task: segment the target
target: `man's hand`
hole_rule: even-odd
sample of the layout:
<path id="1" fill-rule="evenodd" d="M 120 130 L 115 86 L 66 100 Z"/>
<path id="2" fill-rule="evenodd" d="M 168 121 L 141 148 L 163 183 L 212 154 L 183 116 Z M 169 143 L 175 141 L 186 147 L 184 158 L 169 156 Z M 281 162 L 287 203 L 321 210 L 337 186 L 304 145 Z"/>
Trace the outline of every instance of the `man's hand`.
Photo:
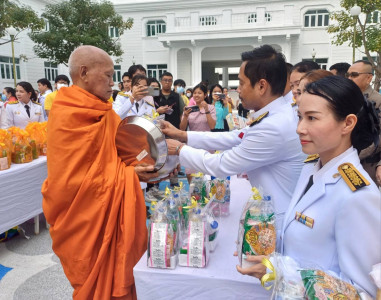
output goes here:
<path id="1" fill-rule="evenodd" d="M 186 142 L 187 140 L 187 133 L 184 131 L 180 130 L 175 127 L 170 123 L 166 121 L 162 121 L 160 127 L 160 128 L 163 133 L 171 138 L 177 139 L 183 142 Z"/>
<path id="2" fill-rule="evenodd" d="M 158 173 L 156 172 L 152 172 L 154 171 L 154 167 L 153 165 L 141 164 L 134 167 L 135 171 L 139 178 L 139 181 L 144 182 L 148 182 L 149 180 L 158 176 Z"/>
<path id="3" fill-rule="evenodd" d="M 169 107 L 170 106 L 166 105 L 164 106 L 158 107 L 156 110 L 156 112 L 160 114 L 164 114 L 168 111 Z"/>
<path id="4" fill-rule="evenodd" d="M 381 186 L 381 166 L 377 166 L 376 171 L 376 177 L 377 183 L 375 183 L 379 186 Z"/>
<path id="5" fill-rule="evenodd" d="M 263 255 L 257 256 L 247 255 L 246 260 L 246 261 L 256 263 L 256 264 L 247 268 L 243 268 L 238 265 L 236 267 L 238 272 L 239 272 L 244 275 L 249 275 L 257 278 L 260 279 L 266 274 L 266 267 L 261 263 L 263 259 L 263 258 L 267 258 L 269 257 Z"/>
<path id="6" fill-rule="evenodd" d="M 171 155 L 178 155 L 179 153 L 179 151 L 176 151 L 177 147 L 183 145 L 180 141 L 175 140 L 171 139 L 166 139 L 168 150 L 168 154 Z"/>

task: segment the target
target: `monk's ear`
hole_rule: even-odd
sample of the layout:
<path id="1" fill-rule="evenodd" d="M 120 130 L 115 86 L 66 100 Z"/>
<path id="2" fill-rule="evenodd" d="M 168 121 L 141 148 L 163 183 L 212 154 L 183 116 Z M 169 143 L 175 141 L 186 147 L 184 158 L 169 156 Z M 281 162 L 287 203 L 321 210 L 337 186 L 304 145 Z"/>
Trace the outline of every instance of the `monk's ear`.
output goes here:
<path id="1" fill-rule="evenodd" d="M 79 74 L 81 79 L 85 81 L 86 81 L 88 70 L 87 66 L 81 65 L 79 69 Z"/>

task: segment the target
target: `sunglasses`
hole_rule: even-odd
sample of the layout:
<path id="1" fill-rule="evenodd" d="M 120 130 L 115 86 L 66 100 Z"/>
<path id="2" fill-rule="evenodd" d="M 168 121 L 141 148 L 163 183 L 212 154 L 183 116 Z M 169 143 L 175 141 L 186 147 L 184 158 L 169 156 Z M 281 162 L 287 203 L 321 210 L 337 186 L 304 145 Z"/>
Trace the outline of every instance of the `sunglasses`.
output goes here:
<path id="1" fill-rule="evenodd" d="M 354 78 L 358 77 L 361 74 L 368 74 L 373 75 L 372 73 L 366 72 L 347 72 L 345 75 L 346 79 L 347 78 L 351 77 Z"/>

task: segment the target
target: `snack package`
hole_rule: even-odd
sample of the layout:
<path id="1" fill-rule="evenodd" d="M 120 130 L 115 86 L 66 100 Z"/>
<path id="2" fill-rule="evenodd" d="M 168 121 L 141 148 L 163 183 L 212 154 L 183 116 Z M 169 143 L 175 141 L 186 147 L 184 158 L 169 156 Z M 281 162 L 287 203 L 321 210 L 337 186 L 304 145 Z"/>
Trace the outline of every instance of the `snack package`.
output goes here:
<path id="1" fill-rule="evenodd" d="M 207 194 L 206 187 L 206 180 L 204 179 L 204 175 L 201 173 L 197 173 L 195 174 L 191 174 L 192 178 L 191 185 L 190 183 L 189 190 L 190 198 L 194 197 L 197 201 L 203 201 Z"/>
<path id="2" fill-rule="evenodd" d="M 13 146 L 11 157 L 12 158 L 12 162 L 18 164 L 31 162 L 33 159 L 32 147 L 30 146 L 29 139 L 29 133 L 17 127 L 9 127 L 8 130 L 12 136 Z"/>
<path id="3" fill-rule="evenodd" d="M 25 129 L 29 134 L 30 138 L 29 137 L 29 142 L 32 148 L 32 151 L 33 159 L 37 159 L 41 153 L 42 151 L 42 155 L 46 155 L 46 123 L 48 122 L 39 123 L 41 122 L 32 122 L 27 125 Z"/>
<path id="4" fill-rule="evenodd" d="M 217 240 L 219 230 L 219 226 L 220 222 L 219 217 L 214 214 L 215 208 L 219 204 L 210 200 L 205 206 L 206 207 L 202 208 L 201 214 L 206 222 L 208 239 L 210 253 L 214 251 L 217 245 L 218 239 Z"/>
<path id="5" fill-rule="evenodd" d="M 147 266 L 154 268 L 164 268 L 173 269 L 176 267 L 178 259 L 178 211 L 177 207 L 173 208 L 167 200 L 163 200 L 156 205 L 154 213 L 150 220 L 147 256 Z"/>
<path id="6" fill-rule="evenodd" d="M 180 244 L 179 264 L 180 266 L 193 267 L 201 268 L 206 267 L 209 259 L 209 246 L 207 228 L 208 225 L 201 213 L 201 209 L 197 203 L 196 207 L 187 212 L 189 214 L 188 219 L 189 220 L 186 227 L 185 233 L 182 237 L 181 246 Z"/>
<path id="7" fill-rule="evenodd" d="M 335 276 L 321 270 L 315 269 L 303 269 L 290 257 L 275 253 L 268 259 L 264 259 L 262 262 L 271 272 L 262 277 L 261 284 L 267 289 L 274 287 L 271 299 L 298 300 L 308 299 L 309 300 L 337 300 L 341 299 L 360 300 L 360 296 L 354 286 L 340 279 Z"/>
<path id="8" fill-rule="evenodd" d="M 240 261 L 240 265 L 244 268 L 251 266 L 253 264 L 245 260 L 247 255 L 270 255 L 276 250 L 276 239 L 275 216 L 270 196 L 262 197 L 257 188 L 252 187 L 253 195 L 246 204 L 240 219 L 238 242 L 238 256 Z"/>
<path id="9" fill-rule="evenodd" d="M 209 184 L 209 193 L 211 194 L 212 200 L 218 204 L 214 206 L 214 208 L 213 212 L 215 216 L 228 216 L 230 212 L 230 177 L 227 177 L 227 179 L 219 179 L 212 177 L 212 179 Z"/>
<path id="10" fill-rule="evenodd" d="M 226 117 L 226 119 L 229 129 L 229 131 L 231 131 L 235 129 L 234 124 L 233 116 L 230 112 Z"/>

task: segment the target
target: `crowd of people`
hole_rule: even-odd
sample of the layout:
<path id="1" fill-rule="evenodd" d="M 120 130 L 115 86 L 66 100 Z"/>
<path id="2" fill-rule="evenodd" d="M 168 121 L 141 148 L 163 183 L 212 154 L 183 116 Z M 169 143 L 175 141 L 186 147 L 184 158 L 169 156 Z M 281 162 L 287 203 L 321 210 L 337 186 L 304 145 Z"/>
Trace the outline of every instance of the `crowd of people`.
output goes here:
<path id="1" fill-rule="evenodd" d="M 381 175 L 380 119 L 381 95 L 371 87 L 373 73 L 371 63 L 361 60 L 351 64 L 342 63 L 331 66 L 330 71 L 322 70 L 314 61 L 303 61 L 293 65 L 285 62 L 284 56 L 267 44 L 243 54 L 239 75 L 239 102 L 234 104 L 227 88 L 202 82 L 190 89 L 182 79 L 174 79 L 170 72 L 164 72 L 159 79 L 147 78 L 147 73 L 143 65 L 132 65 L 123 75 L 118 90 L 113 91 L 113 60 L 103 51 L 93 46 L 81 46 L 74 51 L 69 60 L 70 75 L 73 83 L 64 75 L 56 76 L 54 93 L 47 79 L 37 80 L 39 92 L 38 97 L 29 82 L 17 83 L 16 91 L 7 87 L 3 89 L 2 127 L 16 126 L 23 127 L 31 121 L 55 120 L 48 123 L 48 177 L 42 188 L 44 213 L 50 225 L 54 251 L 60 257 L 65 273 L 75 290 L 74 297 L 107 299 L 111 297 L 135 298 L 132 269 L 146 248 L 145 207 L 141 184 L 157 176 L 152 166 L 124 166 L 118 158 L 114 140 L 118 124 L 126 117 L 158 114 L 166 116 L 161 129 L 171 139 L 167 140 L 169 155 L 179 155 L 180 164 L 188 170 L 200 172 L 220 178 L 245 173 L 252 186 L 259 186 L 272 194 L 277 218 L 277 251 L 293 258 L 303 266 L 313 264 L 333 273 L 374 297 L 377 289 L 367 276 L 373 265 L 380 263 L 381 205 L 380 193 Z M 246 128 L 229 132 L 225 117 L 236 108 L 244 118 L 252 110 L 252 119 Z M 249 268 L 236 267 L 239 272 L 261 278 L 267 270 L 261 263 L 263 256 L 248 258 L 256 264 Z M 299 213 L 314 220 L 311 227 L 294 217 Z"/>

